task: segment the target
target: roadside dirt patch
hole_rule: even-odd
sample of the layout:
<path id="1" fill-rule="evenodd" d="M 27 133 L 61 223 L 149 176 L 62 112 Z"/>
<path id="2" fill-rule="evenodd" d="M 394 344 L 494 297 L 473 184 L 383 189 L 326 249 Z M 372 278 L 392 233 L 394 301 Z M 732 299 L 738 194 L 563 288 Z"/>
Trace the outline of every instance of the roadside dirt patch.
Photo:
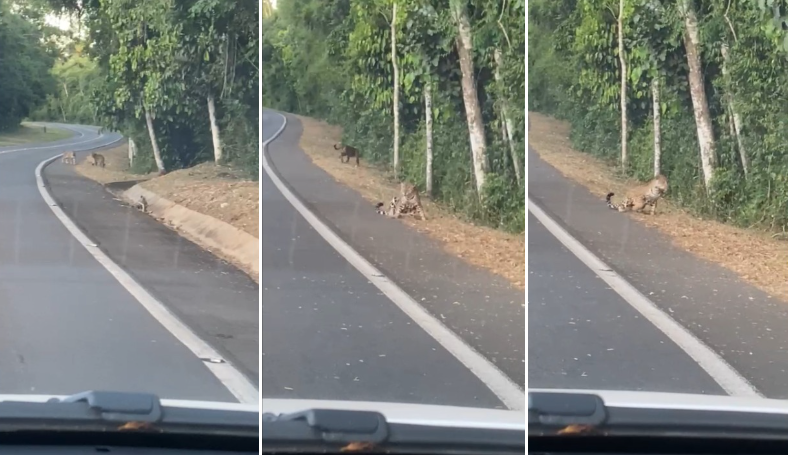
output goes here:
<path id="1" fill-rule="evenodd" d="M 462 220 L 428 200 L 424 200 L 423 204 L 429 218 L 427 222 L 406 217 L 401 219 L 404 223 L 436 240 L 449 252 L 476 266 L 485 268 L 505 278 L 518 288 L 524 290 L 525 263 L 524 258 L 525 239 L 523 235 L 510 234 L 485 227 L 474 225 Z M 390 175 L 365 163 L 362 153 L 361 167 L 355 168 L 353 164 L 340 163 L 339 152 L 333 149 L 333 145 L 341 140 L 341 128 L 312 118 L 297 116 L 303 126 L 303 133 L 299 144 L 315 164 L 320 167 L 340 183 L 358 192 L 373 204 L 379 201 L 387 201 L 399 192 L 399 183 L 393 182 Z"/>
<path id="2" fill-rule="evenodd" d="M 788 300 L 788 243 L 772 239 L 768 233 L 729 226 L 718 222 L 699 219 L 667 202 L 660 204 L 658 216 L 634 214 L 629 215 L 671 237 L 676 245 L 702 258 L 716 263 L 738 274 L 742 279 L 783 300 Z M 542 159 L 567 177 L 584 186 L 600 197 L 611 191 L 618 192 L 635 182 L 626 182 L 616 177 L 615 170 L 595 157 L 572 149 L 569 138 L 570 124 L 537 113 L 529 112 L 531 128 L 529 135 L 529 144 Z"/>
<path id="3" fill-rule="evenodd" d="M 218 219 L 259 238 L 259 183 L 249 180 L 238 170 L 224 166 L 217 166 L 211 163 L 204 163 L 191 168 L 174 171 L 160 177 L 155 173 L 143 175 L 130 173 L 128 166 L 128 146 L 126 142 L 116 147 L 99 152 L 105 156 L 106 165 L 104 169 L 88 164 L 86 156 L 79 159 L 76 169 L 81 175 L 103 184 L 144 180 L 141 186 L 168 200 L 200 213 Z"/>
<path id="4" fill-rule="evenodd" d="M 188 169 L 174 171 L 163 176 L 159 176 L 155 173 L 143 175 L 131 173 L 128 166 L 128 144 L 124 142 L 116 147 L 100 151 L 105 157 L 105 168 L 99 168 L 88 163 L 86 156 L 80 157 L 76 169 L 79 174 L 119 191 L 124 191 L 140 181 L 139 186 L 155 194 L 160 197 L 198 213 L 226 223 L 259 239 L 259 183 L 247 179 L 241 171 L 225 166 L 218 166 L 211 163 L 204 163 Z M 187 230 L 178 228 L 166 220 L 160 218 L 159 221 L 177 231 L 184 237 L 199 245 L 204 249 L 244 270 L 252 279 L 259 283 L 259 273 L 246 265 L 236 260 L 229 254 L 211 246 L 199 238 L 188 234 Z"/>
<path id="5" fill-rule="evenodd" d="M 259 183 L 246 179 L 241 171 L 231 168 L 210 163 L 203 163 L 194 167 L 173 172 L 144 182 L 141 186 L 171 201 L 195 211 L 223 221 L 259 239 Z"/>
<path id="6" fill-rule="evenodd" d="M 134 174 L 129 171 L 128 162 L 128 145 L 127 141 L 121 141 L 117 146 L 96 152 L 99 153 L 105 157 L 105 167 L 103 168 L 91 165 L 87 160 L 89 154 L 80 152 L 77 161 L 76 171 L 80 174 L 90 179 L 105 185 L 109 183 L 118 182 L 127 182 L 143 180 L 147 180 L 155 177 L 155 173 L 144 175 Z"/>

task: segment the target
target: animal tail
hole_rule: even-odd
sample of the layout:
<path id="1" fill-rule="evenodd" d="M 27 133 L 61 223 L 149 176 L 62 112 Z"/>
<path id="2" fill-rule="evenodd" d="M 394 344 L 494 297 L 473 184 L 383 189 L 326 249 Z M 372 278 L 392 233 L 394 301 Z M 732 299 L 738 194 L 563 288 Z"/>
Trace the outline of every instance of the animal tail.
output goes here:
<path id="1" fill-rule="evenodd" d="M 342 148 L 341 145 L 342 144 L 334 144 L 333 147 L 335 150 L 340 150 Z"/>
<path id="2" fill-rule="evenodd" d="M 382 209 L 382 208 L 384 205 L 384 203 L 382 202 L 378 202 L 375 206 L 376 210 L 378 214 L 385 215 L 385 213 Z"/>
<path id="3" fill-rule="evenodd" d="M 607 204 L 610 209 L 617 210 L 617 207 L 612 203 L 611 198 L 616 194 L 612 192 L 611 192 L 607 194 L 605 200 Z"/>

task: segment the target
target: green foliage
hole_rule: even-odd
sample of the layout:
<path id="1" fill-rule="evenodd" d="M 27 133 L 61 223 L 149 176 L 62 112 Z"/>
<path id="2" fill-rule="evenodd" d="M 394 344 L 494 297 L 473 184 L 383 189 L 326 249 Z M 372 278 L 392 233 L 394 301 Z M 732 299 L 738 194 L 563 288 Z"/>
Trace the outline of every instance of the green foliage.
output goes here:
<path id="1" fill-rule="evenodd" d="M 0 1 L 0 131 L 16 129 L 22 120 L 44 103 L 48 95 L 55 91 L 55 79 L 48 73 L 54 62 L 49 49 L 44 43 L 45 29 L 38 22 L 24 14 L 28 10 L 12 13 L 9 4 Z"/>
<path id="2" fill-rule="evenodd" d="M 156 168 L 144 116 L 145 109 L 151 113 L 162 157 L 167 169 L 177 169 L 213 159 L 213 146 L 208 117 L 207 99 L 210 95 L 215 101 L 225 162 L 241 167 L 252 177 L 258 177 L 259 73 L 259 3 L 228 0 L 95 0 L 83 1 L 61 0 L 28 0 L 75 16 L 87 32 L 87 38 L 74 41 L 59 52 L 58 61 L 50 73 L 58 82 L 45 104 L 32 115 L 36 119 L 103 125 L 134 139 L 140 151 L 133 169 L 144 173 Z"/>
<path id="3" fill-rule="evenodd" d="M 522 164 L 525 158 L 525 117 L 522 111 L 525 95 L 525 67 L 521 52 L 525 45 L 525 1 L 472 0 L 466 4 L 473 31 L 475 73 L 487 138 L 488 159 L 491 165 L 490 182 L 485 189 L 485 206 L 481 205 L 475 190 L 468 130 L 464 112 L 459 61 L 455 48 L 457 29 L 449 13 L 449 0 L 397 0 L 397 55 L 400 71 L 401 177 L 424 188 L 426 176 L 424 87 L 432 87 L 434 150 L 433 177 L 433 197 L 442 204 L 476 221 L 521 233 L 525 222 L 523 188 L 517 186 L 507 148 L 502 145 L 499 107 L 506 101 L 514 124 L 515 148 Z M 263 105 L 281 110 L 324 119 L 343 127 L 344 141 L 357 147 L 366 161 L 388 168 L 393 158 L 393 78 L 390 29 L 393 0 L 278 0 L 276 9 L 263 22 L 262 59 Z M 493 53 L 498 48 L 503 56 L 502 83 L 495 83 Z"/>
<path id="4" fill-rule="evenodd" d="M 629 175 L 645 180 L 653 175 L 653 130 L 651 96 L 648 86 L 654 77 L 661 77 L 662 147 L 662 171 L 671 180 L 670 199 L 702 215 L 738 225 L 783 229 L 788 223 L 788 103 L 783 102 L 788 94 L 788 3 L 783 0 L 756 0 L 737 2 L 722 0 L 702 0 L 694 2 L 700 26 L 702 68 L 716 140 L 717 166 L 708 195 L 704 188 L 693 109 L 689 94 L 687 60 L 683 43 L 683 22 L 672 1 L 626 0 L 625 30 L 630 86 L 627 102 L 630 114 Z M 619 2 L 592 0 L 557 2 L 538 0 L 529 4 L 529 108 L 571 121 L 573 142 L 577 148 L 615 163 L 619 159 L 620 126 L 616 23 Z M 726 104 L 726 96 L 731 94 L 734 108 L 742 120 L 742 141 L 749 163 L 749 172 L 745 175 L 735 134 L 731 132 L 730 116 Z M 722 44 L 729 46 L 728 77 L 723 76 Z"/>

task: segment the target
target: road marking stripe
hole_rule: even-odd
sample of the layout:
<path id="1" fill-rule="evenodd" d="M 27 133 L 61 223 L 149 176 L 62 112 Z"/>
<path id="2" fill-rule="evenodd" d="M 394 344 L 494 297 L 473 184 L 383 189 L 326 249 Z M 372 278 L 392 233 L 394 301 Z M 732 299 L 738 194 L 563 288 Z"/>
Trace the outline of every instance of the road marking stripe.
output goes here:
<path id="1" fill-rule="evenodd" d="M 56 203 L 45 184 L 42 175 L 43 169 L 62 155 L 62 153 L 38 163 L 35 175 L 40 194 L 55 215 L 80 244 L 164 327 L 193 353 L 199 359 L 222 359 L 223 363 L 202 362 L 241 403 L 259 404 L 259 393 L 256 387 L 238 370 L 228 362 L 214 349 L 196 334 L 164 305 L 156 299 L 125 271 L 96 246 L 77 226 Z M 112 143 L 93 148 L 111 145 Z"/>
<path id="2" fill-rule="evenodd" d="M 730 395 L 735 396 L 761 397 L 761 393 L 732 367 L 718 354 L 670 316 L 658 308 L 655 304 L 576 239 L 532 201 L 529 196 L 528 209 L 545 227 L 558 240 L 581 261 L 603 280 L 628 303 L 684 351 Z"/>
<path id="3" fill-rule="evenodd" d="M 319 234 L 341 255 L 417 324 L 472 372 L 511 410 L 525 410 L 525 394 L 523 390 L 491 362 L 430 314 L 408 294 L 382 273 L 336 234 L 302 203 L 287 187 L 273 169 L 269 165 L 264 148 L 285 129 L 287 119 L 282 115 L 284 123 L 278 132 L 265 142 L 262 158 L 263 168 L 280 192 Z"/>
<path id="4" fill-rule="evenodd" d="M 47 146 L 37 147 L 31 147 L 19 149 L 0 151 L 0 155 L 23 151 L 34 150 L 44 150 L 52 148 L 65 147 L 69 147 L 75 145 L 91 142 L 100 139 L 103 135 L 83 141 L 72 143 L 64 143 Z M 67 127 L 63 126 L 57 126 L 59 128 L 75 132 L 80 135 L 76 138 L 84 137 L 83 133 L 77 129 Z M 63 140 L 73 139 L 72 138 L 63 139 Z M 16 147 L 14 146 L 8 146 L 11 147 Z"/>

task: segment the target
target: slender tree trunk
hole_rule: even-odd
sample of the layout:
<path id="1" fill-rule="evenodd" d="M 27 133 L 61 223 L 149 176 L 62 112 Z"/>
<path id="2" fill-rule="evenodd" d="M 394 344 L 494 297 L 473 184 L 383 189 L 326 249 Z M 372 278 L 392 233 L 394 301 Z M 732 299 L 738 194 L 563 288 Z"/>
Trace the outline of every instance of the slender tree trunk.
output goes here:
<path id="1" fill-rule="evenodd" d="M 220 164 L 223 157 L 223 151 L 221 143 L 219 126 L 216 119 L 215 102 L 213 95 L 212 94 L 207 96 L 207 103 L 212 137 L 215 163 Z"/>
<path id="2" fill-rule="evenodd" d="M 426 135 L 426 192 L 431 198 L 433 194 L 433 129 L 432 106 L 432 99 L 431 86 L 428 81 L 424 88 L 425 115 Z"/>
<path id="3" fill-rule="evenodd" d="M 735 110 L 734 99 L 735 95 L 732 90 L 732 85 L 729 79 L 728 63 L 729 59 L 729 51 L 727 43 L 722 43 L 721 52 L 723 59 L 722 72 L 727 84 L 727 99 L 733 130 L 733 135 L 736 139 L 742 165 L 743 170 L 746 178 L 748 176 L 749 166 L 747 155 L 743 143 L 741 131 L 741 119 L 739 113 Z"/>
<path id="4" fill-rule="evenodd" d="M 654 156 L 654 176 L 661 174 L 661 111 L 660 90 L 659 77 L 657 76 L 652 81 L 651 85 L 653 110 L 653 122 Z"/>
<path id="5" fill-rule="evenodd" d="M 470 23 L 466 12 L 464 3 L 460 0 L 451 0 L 452 12 L 458 32 L 456 43 L 462 75 L 461 79 L 462 93 L 469 133 L 476 187 L 478 196 L 482 197 L 482 189 L 484 185 L 487 171 L 486 140 L 481 110 L 478 99 L 472 55 L 472 33 Z"/>
<path id="6" fill-rule="evenodd" d="M 64 124 L 68 121 L 66 112 L 65 108 L 68 102 L 69 98 L 69 93 L 67 84 L 64 81 L 62 84 L 64 91 L 65 97 L 65 101 L 60 102 L 59 100 L 58 104 L 60 108 Z"/>
<path id="7" fill-rule="evenodd" d="M 392 17 L 390 30 L 391 38 L 391 58 L 393 69 L 393 123 L 394 133 L 393 156 L 395 174 L 399 176 L 399 148 L 400 144 L 399 125 L 399 70 L 397 62 L 396 47 L 396 26 L 397 4 L 395 1 L 392 7 Z"/>
<path id="8" fill-rule="evenodd" d="M 618 31 L 618 46 L 621 78 L 620 81 L 620 99 L 621 121 L 621 166 L 626 169 L 628 157 L 627 149 L 628 129 L 627 106 L 627 68 L 624 50 L 623 31 L 624 0 L 619 0 Z"/>
<path id="9" fill-rule="evenodd" d="M 134 158 L 136 155 L 136 145 L 133 139 L 129 138 L 128 143 L 128 149 L 129 167 L 132 167 L 134 162 Z"/>
<path id="10" fill-rule="evenodd" d="M 684 41 L 689 69 L 689 77 L 690 91 L 695 119 L 705 186 L 708 192 L 716 165 L 715 144 L 712 122 L 708 103 L 706 98 L 699 47 L 700 41 L 697 17 L 690 0 L 682 0 L 682 5 L 685 29 L 684 34 Z"/>
<path id="11" fill-rule="evenodd" d="M 149 110 L 145 107 L 145 114 L 147 127 L 149 134 L 156 164 L 160 175 L 164 175 L 166 172 L 158 144 L 154 127 L 153 123 L 153 119 L 151 114 Z"/>
<path id="12" fill-rule="evenodd" d="M 508 103 L 506 99 L 502 97 L 501 100 L 501 106 L 503 121 L 504 138 L 508 144 L 509 149 L 518 185 L 521 186 L 521 174 L 519 158 L 516 152 L 513 137 L 513 122 L 512 122 L 508 112 Z M 502 58 L 500 50 L 497 47 L 494 51 L 494 59 L 496 65 L 494 75 L 495 79 L 499 84 L 503 82 L 500 73 L 500 69 L 502 65 Z"/>

